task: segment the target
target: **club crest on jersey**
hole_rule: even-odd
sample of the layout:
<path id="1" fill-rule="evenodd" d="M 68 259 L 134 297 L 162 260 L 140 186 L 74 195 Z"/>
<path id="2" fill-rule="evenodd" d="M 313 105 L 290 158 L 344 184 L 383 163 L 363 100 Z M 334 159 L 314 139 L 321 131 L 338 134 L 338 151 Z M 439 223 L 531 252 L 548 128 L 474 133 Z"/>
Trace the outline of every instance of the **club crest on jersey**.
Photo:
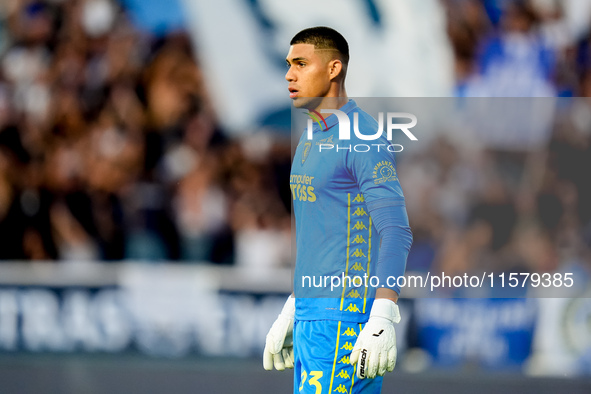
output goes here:
<path id="1" fill-rule="evenodd" d="M 302 165 L 303 165 L 307 158 L 310 152 L 311 148 L 311 142 L 306 142 L 304 145 L 302 153 L 302 157 L 301 161 Z"/>

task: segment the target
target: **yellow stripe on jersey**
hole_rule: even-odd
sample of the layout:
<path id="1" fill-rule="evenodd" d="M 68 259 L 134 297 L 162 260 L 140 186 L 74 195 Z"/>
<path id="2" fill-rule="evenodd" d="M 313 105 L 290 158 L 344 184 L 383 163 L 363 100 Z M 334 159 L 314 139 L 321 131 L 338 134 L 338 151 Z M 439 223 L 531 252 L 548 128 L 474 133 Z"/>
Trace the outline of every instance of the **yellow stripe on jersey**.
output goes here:
<path id="1" fill-rule="evenodd" d="M 345 278 L 348 276 L 349 262 L 350 239 L 351 216 L 351 196 L 348 192 L 348 205 L 347 232 L 346 264 Z M 340 307 L 340 311 L 343 311 L 343 306 L 345 297 L 346 285 L 347 284 L 343 283 L 343 290 L 342 294 Z"/>
<path id="2" fill-rule="evenodd" d="M 369 221 L 369 226 L 368 247 L 368 256 L 367 273 L 369 274 L 370 270 L 371 252 L 371 235 L 372 221 L 370 216 Z M 367 312 L 366 311 L 366 303 L 368 287 L 366 285 L 363 303 L 363 313 Z"/>

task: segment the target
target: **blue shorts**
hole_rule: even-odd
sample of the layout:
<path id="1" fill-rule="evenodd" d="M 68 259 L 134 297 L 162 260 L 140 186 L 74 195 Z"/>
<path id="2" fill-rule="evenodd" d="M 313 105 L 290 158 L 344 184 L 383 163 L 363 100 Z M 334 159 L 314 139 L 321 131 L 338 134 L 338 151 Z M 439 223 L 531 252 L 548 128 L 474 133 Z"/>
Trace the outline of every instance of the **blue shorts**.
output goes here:
<path id="1" fill-rule="evenodd" d="M 349 357 L 363 324 L 358 323 L 327 320 L 320 320 L 310 321 L 296 320 L 294 324 L 294 351 L 295 355 L 294 376 L 294 394 L 320 394 L 347 393 L 380 394 L 383 378 L 379 376 L 373 379 L 357 379 L 355 367 L 349 364 Z"/>

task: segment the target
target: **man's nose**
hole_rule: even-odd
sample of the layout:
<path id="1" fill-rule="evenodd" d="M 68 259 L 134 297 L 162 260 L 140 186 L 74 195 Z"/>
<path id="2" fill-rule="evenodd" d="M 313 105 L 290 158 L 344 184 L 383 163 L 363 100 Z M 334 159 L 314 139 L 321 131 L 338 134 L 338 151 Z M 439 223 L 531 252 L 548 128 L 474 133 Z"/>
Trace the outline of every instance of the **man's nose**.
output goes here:
<path id="1" fill-rule="evenodd" d="M 289 82 L 293 82 L 295 80 L 295 76 L 293 72 L 292 71 L 292 67 L 289 67 L 289 68 L 285 76 L 285 79 Z"/>

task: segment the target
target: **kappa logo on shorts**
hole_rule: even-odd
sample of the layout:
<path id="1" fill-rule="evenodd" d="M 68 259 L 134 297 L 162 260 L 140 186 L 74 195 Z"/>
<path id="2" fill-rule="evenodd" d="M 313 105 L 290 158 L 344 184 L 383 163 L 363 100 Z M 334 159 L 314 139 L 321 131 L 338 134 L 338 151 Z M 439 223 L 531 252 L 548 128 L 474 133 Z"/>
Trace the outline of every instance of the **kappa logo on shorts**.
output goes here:
<path id="1" fill-rule="evenodd" d="M 349 336 L 353 337 L 354 336 L 356 337 L 357 335 L 355 331 L 350 327 L 341 335 L 344 336 Z"/>
<path id="2" fill-rule="evenodd" d="M 355 304 L 351 303 L 345 310 L 345 311 L 354 312 L 360 312 L 359 308 Z"/>
<path id="3" fill-rule="evenodd" d="M 365 270 L 359 262 L 356 262 L 351 268 L 352 271 L 365 271 Z"/>
<path id="4" fill-rule="evenodd" d="M 350 360 L 349 356 L 344 356 L 339 360 L 339 364 L 340 363 L 348 365 L 350 364 Z"/>
<path id="5" fill-rule="evenodd" d="M 350 351 L 354 350 L 353 349 L 353 344 L 352 346 L 351 342 L 347 342 L 341 347 L 341 351 L 343 349 Z"/>
<path id="6" fill-rule="evenodd" d="M 341 393 L 347 393 L 348 391 L 344 385 L 342 384 L 340 384 L 334 391 Z"/>

